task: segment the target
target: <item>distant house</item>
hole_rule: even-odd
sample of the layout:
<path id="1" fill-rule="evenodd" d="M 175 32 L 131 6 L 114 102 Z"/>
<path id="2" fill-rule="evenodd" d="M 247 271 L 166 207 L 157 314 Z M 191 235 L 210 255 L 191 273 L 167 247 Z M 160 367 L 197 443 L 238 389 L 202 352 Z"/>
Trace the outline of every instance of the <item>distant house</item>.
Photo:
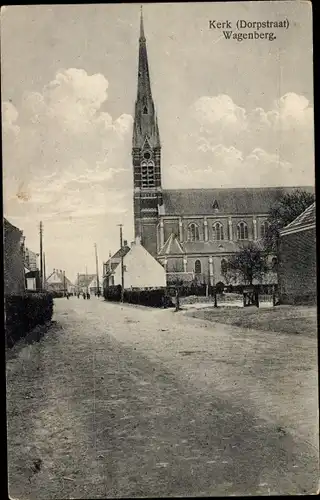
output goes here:
<path id="1" fill-rule="evenodd" d="M 53 269 L 53 272 L 49 275 L 47 279 L 46 278 L 45 288 L 49 291 L 55 292 L 74 293 L 74 286 L 70 280 L 66 277 L 62 270 Z"/>
<path id="2" fill-rule="evenodd" d="M 103 285 L 104 287 L 109 286 L 115 285 L 114 276 L 115 270 L 121 262 L 121 257 L 126 255 L 130 251 L 130 247 L 127 245 L 127 241 L 124 239 L 124 244 L 122 248 L 120 248 L 112 257 L 110 254 L 108 261 L 104 265 L 103 274 L 104 272 Z"/>
<path id="3" fill-rule="evenodd" d="M 40 268 L 39 267 L 38 264 L 38 260 L 39 254 L 36 253 L 32 251 L 28 248 L 25 248 L 24 256 L 24 260 L 25 266 L 29 271 L 35 271 Z"/>
<path id="4" fill-rule="evenodd" d="M 18 228 L 11 224 L 6 218 L 3 219 L 4 241 L 4 290 L 5 296 L 11 294 L 22 294 L 25 290 L 25 279 L 24 256 L 24 243 L 23 232 Z"/>
<path id="5" fill-rule="evenodd" d="M 132 243 L 130 248 L 124 252 L 123 260 L 124 278 L 124 289 L 137 288 L 158 288 L 166 286 L 166 275 L 165 270 L 161 264 L 141 245 L 139 237 Z M 121 263 L 121 258 L 120 262 L 113 266 L 112 275 L 113 279 L 112 284 L 117 285 L 121 285 L 122 276 Z"/>
<path id="6" fill-rule="evenodd" d="M 96 277 L 96 275 L 94 274 L 78 274 L 78 276 L 75 284 L 76 292 L 82 293 L 86 293 L 90 291 L 89 290 L 90 285 Z"/>
<path id="7" fill-rule="evenodd" d="M 88 287 L 90 295 L 91 294 L 95 294 L 98 292 L 98 287 L 99 289 L 101 293 L 102 290 L 102 285 L 103 281 L 100 277 L 99 280 L 99 288 L 98 285 L 97 277 L 95 276 L 93 280 L 91 282 Z"/>
<path id="8" fill-rule="evenodd" d="M 315 303 L 317 294 L 316 285 L 316 207 L 315 202 L 310 206 L 291 223 L 280 231 L 280 239 L 278 274 L 279 290 L 281 302 L 285 304 L 292 304 Z"/>

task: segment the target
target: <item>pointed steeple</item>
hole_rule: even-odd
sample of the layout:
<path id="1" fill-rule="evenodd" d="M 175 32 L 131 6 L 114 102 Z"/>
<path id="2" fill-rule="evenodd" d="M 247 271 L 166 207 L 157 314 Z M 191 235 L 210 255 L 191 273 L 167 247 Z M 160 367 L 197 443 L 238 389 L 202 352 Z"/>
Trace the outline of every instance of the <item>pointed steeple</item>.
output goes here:
<path id="1" fill-rule="evenodd" d="M 141 4 L 140 11 L 140 41 L 144 41 L 145 42 L 144 30 L 143 21 L 143 15 L 142 6 Z"/>
<path id="2" fill-rule="evenodd" d="M 138 71 L 137 99 L 135 105 L 135 116 L 133 130 L 133 147 L 141 148 L 147 136 L 153 147 L 160 147 L 159 133 L 155 113 L 155 108 L 152 96 L 149 70 L 147 48 L 144 27 L 143 15 L 141 6 L 140 19 L 139 54 Z"/>

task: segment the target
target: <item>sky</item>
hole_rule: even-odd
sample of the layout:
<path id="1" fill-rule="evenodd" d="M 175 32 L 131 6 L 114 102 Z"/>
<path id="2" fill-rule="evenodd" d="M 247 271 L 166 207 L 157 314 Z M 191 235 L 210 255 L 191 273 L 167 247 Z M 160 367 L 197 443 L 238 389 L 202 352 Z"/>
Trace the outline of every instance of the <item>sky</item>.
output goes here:
<path id="1" fill-rule="evenodd" d="M 119 224 L 123 224 L 124 239 L 133 240 L 131 141 L 134 105 L 136 99 L 140 4 L 77 5 L 10 6 L 1 9 L 2 125 L 4 214 L 10 222 L 24 231 L 27 248 L 39 251 L 39 221 L 43 220 L 47 275 L 55 268 L 64 270 L 72 281 L 78 272 L 95 272 L 94 242 L 97 244 L 100 267 L 119 246 Z M 162 148 L 162 188 L 274 186 L 314 185 L 313 117 L 312 14 L 310 2 L 254 2 L 144 4 L 143 12 L 153 96 L 157 112 Z M 289 20 L 289 29 L 265 29 L 260 31 L 275 31 L 276 40 L 226 40 L 221 29 L 209 29 L 209 20 L 229 21 L 234 28 L 237 20 L 254 21 L 280 21 Z"/>

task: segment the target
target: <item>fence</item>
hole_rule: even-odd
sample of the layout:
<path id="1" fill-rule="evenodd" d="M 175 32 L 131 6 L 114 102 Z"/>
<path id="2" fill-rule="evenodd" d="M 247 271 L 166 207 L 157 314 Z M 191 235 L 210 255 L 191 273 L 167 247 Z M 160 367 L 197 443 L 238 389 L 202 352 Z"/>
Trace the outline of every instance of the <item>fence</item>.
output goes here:
<path id="1" fill-rule="evenodd" d="M 124 302 L 134 304 L 147 306 L 152 307 L 172 307 L 173 305 L 171 298 L 169 297 L 165 288 L 161 288 L 157 289 L 124 289 L 123 300 Z M 121 286 L 120 285 L 116 286 L 110 286 L 104 289 L 103 295 L 106 300 L 119 302 L 121 299 Z"/>

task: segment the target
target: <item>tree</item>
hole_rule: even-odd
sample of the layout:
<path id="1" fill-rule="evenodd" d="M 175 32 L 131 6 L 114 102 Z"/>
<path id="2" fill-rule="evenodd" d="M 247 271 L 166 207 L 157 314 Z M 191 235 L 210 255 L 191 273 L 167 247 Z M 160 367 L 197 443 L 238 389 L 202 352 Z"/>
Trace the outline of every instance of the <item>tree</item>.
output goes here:
<path id="1" fill-rule="evenodd" d="M 242 248 L 238 253 L 232 256 L 229 260 L 225 262 L 222 271 L 222 273 L 227 283 L 243 283 L 252 285 L 254 279 L 261 281 L 262 277 L 269 269 L 265 252 L 262 252 L 258 246 L 251 241 L 247 246 Z"/>
<path id="2" fill-rule="evenodd" d="M 264 244 L 265 250 L 269 253 L 278 253 L 278 246 L 281 229 L 290 223 L 310 206 L 315 201 L 315 197 L 313 193 L 309 193 L 303 190 L 297 189 L 292 193 L 283 195 L 279 201 L 270 209 L 268 219 L 269 226 L 264 237 Z"/>

